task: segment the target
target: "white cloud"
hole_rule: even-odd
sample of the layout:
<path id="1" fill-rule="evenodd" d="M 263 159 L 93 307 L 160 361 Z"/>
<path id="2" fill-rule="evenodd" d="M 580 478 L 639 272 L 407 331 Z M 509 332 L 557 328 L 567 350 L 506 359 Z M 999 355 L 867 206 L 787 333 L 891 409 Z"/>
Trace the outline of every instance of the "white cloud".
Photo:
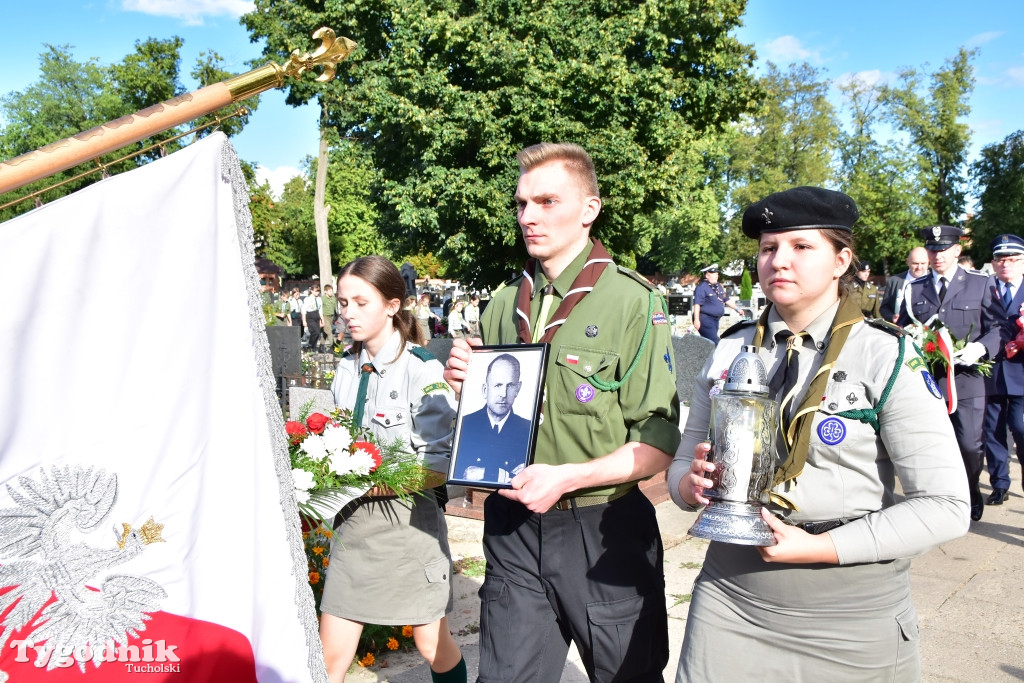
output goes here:
<path id="1" fill-rule="evenodd" d="M 1015 86 L 1024 85 L 1024 67 L 1015 67 L 1007 69 L 1006 74 L 1011 84 Z"/>
<path id="2" fill-rule="evenodd" d="M 765 58 L 773 62 L 783 64 L 805 61 L 813 63 L 822 63 L 821 53 L 806 48 L 799 39 L 791 35 L 786 35 L 775 39 L 764 45 L 763 50 Z"/>
<path id="3" fill-rule="evenodd" d="M 869 88 L 874 86 L 887 84 L 895 80 L 895 74 L 888 72 L 883 72 L 876 69 L 853 73 L 847 72 L 838 77 L 835 81 L 837 86 L 843 86 L 854 82 L 858 82 Z"/>
<path id="4" fill-rule="evenodd" d="M 259 184 L 266 182 L 270 184 L 272 197 L 276 200 L 280 198 L 284 185 L 290 180 L 296 176 L 302 175 L 299 170 L 293 167 L 287 166 L 282 166 L 274 169 L 273 170 L 261 165 L 256 167 L 256 178 Z"/>
<path id="5" fill-rule="evenodd" d="M 227 15 L 235 18 L 253 10 L 254 3 L 243 0 L 122 0 L 122 8 L 127 11 L 133 11 L 146 14 L 171 17 L 179 19 L 190 25 L 202 25 L 205 16 Z"/>
<path id="6" fill-rule="evenodd" d="M 974 35 L 967 40 L 964 47 L 971 48 L 978 47 L 988 43 L 1002 36 L 1005 31 L 990 31 Z"/>

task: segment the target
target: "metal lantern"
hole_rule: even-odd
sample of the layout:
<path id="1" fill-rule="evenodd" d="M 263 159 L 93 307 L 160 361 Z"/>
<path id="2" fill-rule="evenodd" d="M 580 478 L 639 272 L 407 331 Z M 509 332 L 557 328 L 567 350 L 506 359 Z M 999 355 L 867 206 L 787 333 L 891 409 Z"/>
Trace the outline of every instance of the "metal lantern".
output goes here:
<path id="1" fill-rule="evenodd" d="M 704 475 L 715 484 L 704 493 L 711 502 L 698 516 L 689 533 L 700 538 L 742 545 L 769 546 L 776 544 L 773 532 L 760 515 L 761 506 L 767 503 L 777 459 L 775 444 L 779 412 L 777 402 L 770 398 L 766 369 L 754 346 L 744 346 L 730 366 L 723 390 L 712 397 L 712 411 L 709 438 L 713 447 L 707 459 L 716 464 L 715 470 Z"/>

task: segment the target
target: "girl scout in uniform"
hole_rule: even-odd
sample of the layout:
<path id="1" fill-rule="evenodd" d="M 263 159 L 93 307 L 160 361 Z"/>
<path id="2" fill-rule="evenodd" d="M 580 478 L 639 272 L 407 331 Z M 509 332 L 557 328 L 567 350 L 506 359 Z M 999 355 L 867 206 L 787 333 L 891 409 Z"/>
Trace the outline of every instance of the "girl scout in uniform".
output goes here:
<path id="1" fill-rule="evenodd" d="M 865 319 L 840 282 L 853 261 L 852 226 L 858 215 L 854 201 L 842 193 L 812 187 L 800 187 L 768 196 L 743 213 L 743 233 L 759 241 L 758 276 L 771 304 L 759 320 L 729 329 L 704 368 L 693 397 L 683 439 L 669 472 L 669 489 L 675 502 L 686 509 L 708 502 L 704 493 L 715 465 L 706 461 L 711 393 L 742 345 L 759 345 L 780 406 L 779 462 L 774 477 L 770 506 L 761 511 L 779 544 L 763 548 L 712 542 L 694 588 L 676 681 L 784 680 L 917 681 L 920 677 L 917 618 L 909 594 L 909 560 L 935 545 L 965 534 L 970 521 L 967 485 L 954 434 L 936 383 L 909 341 L 893 325 Z M 905 498 L 895 499 L 894 481 L 898 476 Z"/>
<path id="2" fill-rule="evenodd" d="M 451 562 L 445 519 L 430 487 L 444 482 L 448 467 L 455 410 L 451 390 L 442 378 L 443 366 L 421 347 L 420 332 L 412 313 L 401 308 L 406 285 L 394 264 L 380 256 L 366 256 L 344 266 L 338 278 L 338 305 L 355 345 L 340 361 L 332 389 L 338 407 L 351 409 L 382 443 L 401 440 L 420 456 L 430 482 L 406 504 L 386 491 L 373 490 L 342 511 L 325 583 L 320 631 L 330 682 L 343 681 L 354 656 L 363 624 L 412 625 L 415 644 L 430 666 L 433 681 L 466 683 L 466 667 L 449 630 L 446 615 L 452 609 Z"/>

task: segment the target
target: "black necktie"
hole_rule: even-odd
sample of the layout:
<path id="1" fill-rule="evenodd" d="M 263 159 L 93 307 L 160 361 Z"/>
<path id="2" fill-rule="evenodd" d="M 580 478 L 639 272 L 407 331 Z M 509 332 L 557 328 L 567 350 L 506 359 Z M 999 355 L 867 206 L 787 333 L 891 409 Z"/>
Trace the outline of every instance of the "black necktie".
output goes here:
<path id="1" fill-rule="evenodd" d="M 942 303 L 946 295 L 947 289 L 947 281 L 945 277 L 940 277 L 940 287 L 938 295 L 939 299 L 939 303 Z"/>
<path id="2" fill-rule="evenodd" d="M 361 366 L 361 374 L 355 404 L 353 408 L 353 424 L 358 428 L 362 428 L 362 421 L 366 399 L 366 395 L 370 376 L 373 371 L 373 366 L 368 363 Z"/>
<path id="3" fill-rule="evenodd" d="M 794 402 L 791 397 L 788 401 L 787 397 L 792 392 L 799 378 L 799 352 L 793 347 L 802 343 L 802 338 L 808 334 L 804 331 L 796 334 L 787 329 L 779 332 L 775 335 L 776 344 L 786 343 L 786 356 L 785 360 L 773 375 L 769 383 L 769 387 L 771 394 L 780 404 L 781 429 L 784 436 L 787 434 Z"/>

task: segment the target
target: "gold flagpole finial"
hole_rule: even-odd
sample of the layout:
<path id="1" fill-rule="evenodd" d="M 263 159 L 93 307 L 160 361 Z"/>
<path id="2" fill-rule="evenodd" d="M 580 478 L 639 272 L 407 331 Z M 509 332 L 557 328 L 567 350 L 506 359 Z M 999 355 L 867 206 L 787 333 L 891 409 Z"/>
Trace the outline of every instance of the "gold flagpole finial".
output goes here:
<path id="1" fill-rule="evenodd" d="M 321 66 L 323 70 L 316 80 L 320 82 L 329 82 L 335 77 L 337 65 L 349 55 L 356 47 L 356 43 L 345 37 L 338 38 L 333 30 L 328 27 L 322 27 L 313 33 L 312 37 L 321 41 L 321 45 L 315 49 L 313 53 L 300 54 L 298 50 L 293 51 L 283 70 L 286 76 L 296 77 L 317 66 Z"/>

